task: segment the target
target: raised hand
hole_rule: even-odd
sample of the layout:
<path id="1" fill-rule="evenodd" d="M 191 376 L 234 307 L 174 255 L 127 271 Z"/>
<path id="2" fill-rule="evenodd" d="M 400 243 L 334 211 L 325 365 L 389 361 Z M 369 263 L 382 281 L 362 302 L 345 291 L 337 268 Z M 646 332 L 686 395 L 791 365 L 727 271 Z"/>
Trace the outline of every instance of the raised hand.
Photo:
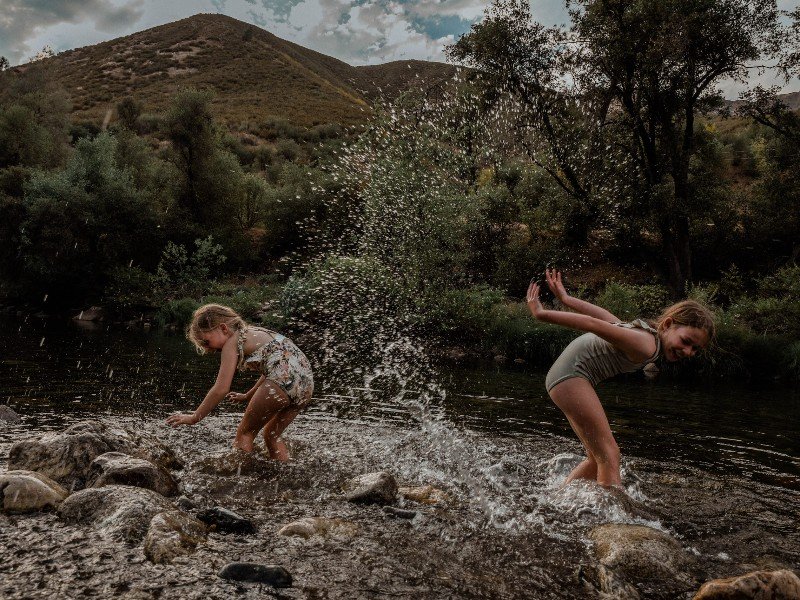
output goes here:
<path id="1" fill-rule="evenodd" d="M 247 394 L 234 392 L 231 392 L 226 395 L 226 399 L 232 402 L 246 402 L 250 400 Z"/>
<path id="2" fill-rule="evenodd" d="M 564 300 L 569 297 L 569 296 L 562 282 L 562 277 L 561 272 L 554 269 L 546 269 L 545 274 L 547 283 L 549 288 L 554 295 L 560 302 L 564 303 Z"/>
<path id="3" fill-rule="evenodd" d="M 526 299 L 528 307 L 531 313 L 535 318 L 539 319 L 544 310 L 539 297 L 540 291 L 540 285 L 536 282 L 532 281 L 527 291 L 527 295 Z"/>

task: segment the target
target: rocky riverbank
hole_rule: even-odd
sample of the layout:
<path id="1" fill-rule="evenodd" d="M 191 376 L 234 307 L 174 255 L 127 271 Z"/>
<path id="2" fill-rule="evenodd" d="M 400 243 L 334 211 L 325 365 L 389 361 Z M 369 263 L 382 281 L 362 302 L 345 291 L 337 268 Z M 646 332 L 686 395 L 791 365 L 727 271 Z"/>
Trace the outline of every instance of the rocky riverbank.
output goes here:
<path id="1" fill-rule="evenodd" d="M 20 439 L 8 451 L 7 470 L 0 475 L 3 509 L 0 542 L 4 557 L 1 596 L 11 598 L 75 597 L 120 595 L 133 598 L 224 598 L 236 593 L 248 597 L 321 598 L 399 597 L 418 598 L 659 598 L 800 597 L 800 579 L 777 562 L 755 573 L 738 572 L 732 580 L 705 583 L 711 573 L 701 553 L 662 529 L 631 523 L 598 523 L 589 529 L 586 541 L 543 539 L 531 547 L 530 533 L 457 523 L 476 519 L 470 505 L 481 500 L 422 481 L 403 481 L 390 472 L 346 473 L 339 464 L 328 464 L 302 443 L 291 443 L 298 458 L 287 464 L 274 463 L 258 452 L 250 456 L 228 451 L 182 453 L 171 446 L 178 434 L 151 426 L 137 428 L 104 421 L 79 422 L 62 431 Z"/>

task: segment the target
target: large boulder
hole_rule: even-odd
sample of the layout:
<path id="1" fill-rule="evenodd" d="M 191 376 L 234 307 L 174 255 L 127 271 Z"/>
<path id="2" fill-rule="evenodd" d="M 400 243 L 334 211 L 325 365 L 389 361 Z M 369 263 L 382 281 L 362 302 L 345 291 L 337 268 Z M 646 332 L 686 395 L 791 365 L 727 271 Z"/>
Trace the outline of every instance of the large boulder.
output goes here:
<path id="1" fill-rule="evenodd" d="M 68 495 L 68 491 L 51 479 L 39 473 L 22 470 L 13 470 L 0 474 L 0 502 L 3 512 L 12 513 L 18 513 L 31 512 L 58 507 Z"/>
<path id="2" fill-rule="evenodd" d="M 97 527 L 110 538 L 124 541 L 134 544 L 140 542 L 147 532 L 150 522 L 157 513 L 172 510 L 172 505 L 161 495 L 147 489 L 128 486 L 108 486 L 99 488 L 88 488 L 72 494 L 59 507 L 58 514 L 66 523 L 83 524 Z"/>
<path id="3" fill-rule="evenodd" d="M 676 540 L 663 532 L 646 526 L 625 524 L 603 524 L 593 529 L 589 536 L 594 542 L 594 553 L 600 564 L 597 572 L 600 591 L 606 594 L 618 594 L 621 589 L 628 590 L 628 595 L 633 597 L 633 588 L 645 598 L 672 598 L 693 589 L 696 583 L 685 574 L 692 560 Z"/>
<path id="4" fill-rule="evenodd" d="M 349 490 L 345 498 L 351 502 L 365 504 L 378 504 L 382 505 L 391 504 L 396 501 L 398 490 L 398 485 L 396 479 L 391 474 L 382 471 L 362 475 L 351 480 L 347 484 L 345 488 Z"/>
<path id="5" fill-rule="evenodd" d="M 96 457 L 90 464 L 89 487 L 100 487 L 108 485 L 127 485 L 149 489 L 165 496 L 173 496 L 178 494 L 178 486 L 176 481 L 166 469 L 160 467 L 145 459 L 137 458 L 118 452 L 109 452 Z"/>
<path id="6" fill-rule="evenodd" d="M 175 557 L 190 554 L 195 550 L 198 544 L 206 541 L 206 525 L 188 514 L 176 510 L 157 513 L 151 520 L 144 542 L 143 548 L 145 556 L 152 562 L 158 564 L 170 563 Z"/>
<path id="7" fill-rule="evenodd" d="M 791 571 L 787 570 L 778 570 L 776 571 L 757 571 L 734 577 L 713 580 L 706 582 L 694 596 L 694 600 L 746 600 L 750 599 L 769 600 L 795 600 L 800 598 L 800 578 Z"/>
<path id="8" fill-rule="evenodd" d="M 21 469 L 36 471 L 46 475 L 68 489 L 82 489 L 91 475 L 91 463 L 96 457 L 109 452 L 120 452 L 150 461 L 164 468 L 181 468 L 182 464 L 172 451 L 157 439 L 148 434 L 96 421 L 85 421 L 74 424 L 63 431 L 46 433 L 38 439 L 28 439 L 15 443 L 9 451 L 8 470 Z"/>

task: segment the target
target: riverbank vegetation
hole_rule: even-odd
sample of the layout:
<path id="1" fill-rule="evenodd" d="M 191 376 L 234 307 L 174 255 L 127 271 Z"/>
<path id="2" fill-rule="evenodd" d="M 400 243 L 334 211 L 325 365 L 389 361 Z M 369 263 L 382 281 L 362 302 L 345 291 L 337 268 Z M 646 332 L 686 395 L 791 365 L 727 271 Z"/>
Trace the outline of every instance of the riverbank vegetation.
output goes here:
<path id="1" fill-rule="evenodd" d="M 232 305 L 250 319 L 298 332 L 334 328 L 341 341 L 375 340 L 373 351 L 380 352 L 382 322 L 389 321 L 447 351 L 547 366 L 574 333 L 532 321 L 520 300 L 529 280 L 550 264 L 565 271 L 570 291 L 602 304 L 623 318 L 654 317 L 676 297 L 690 295 L 715 308 L 721 325 L 717 347 L 690 369 L 693 374 L 800 380 L 800 163 L 800 119 L 772 90 L 754 89 L 734 115 L 728 114 L 713 86 L 743 63 L 761 57 L 777 60 L 787 76 L 797 76 L 797 40 L 781 27 L 773 4 L 717 0 L 699 8 L 685 3 L 626 2 L 613 9 L 591 1 L 573 3 L 573 30 L 546 29 L 532 20 L 525 2 L 495 2 L 484 20 L 451 49 L 454 58 L 472 67 L 451 84 L 404 94 L 391 106 L 377 106 L 370 121 L 351 128 L 331 123 L 305 127 L 273 117 L 238 128 L 215 120 L 210 109 L 214 96 L 208 89 L 184 89 L 175 95 L 168 110 L 154 111 L 131 96 L 118 104 L 111 125 L 71 120 L 69 99 L 48 77 L 46 60 L 19 77 L 5 71 L 0 121 L 0 303 L 62 313 L 100 303 L 121 320 L 145 315 L 163 325 L 183 325 L 197 304 L 214 300 Z M 686 70 L 686 48 L 693 50 L 694 71 Z M 711 60 L 722 51 L 730 70 Z"/>

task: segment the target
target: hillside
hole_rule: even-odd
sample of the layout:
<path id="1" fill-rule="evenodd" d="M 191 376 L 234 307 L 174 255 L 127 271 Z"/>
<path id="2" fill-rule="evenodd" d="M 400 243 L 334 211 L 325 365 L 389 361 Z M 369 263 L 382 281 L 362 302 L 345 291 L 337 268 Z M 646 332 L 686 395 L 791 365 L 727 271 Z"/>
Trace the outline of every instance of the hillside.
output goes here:
<path id="1" fill-rule="evenodd" d="M 453 76 L 455 67 L 441 63 L 418 61 L 401 61 L 376 66 L 356 67 L 277 37 L 262 29 L 227 16 L 216 14 L 201 14 L 103 43 L 68 51 L 41 62 L 55 84 L 64 88 L 72 99 L 74 119 L 98 121 L 123 98 L 130 96 L 142 103 L 147 112 L 163 111 L 177 88 L 188 86 L 215 90 L 213 107 L 216 117 L 235 126 L 272 117 L 283 118 L 300 125 L 336 122 L 347 124 L 362 122 L 377 96 L 392 97 L 414 86 L 437 84 Z M 6 76 L 23 77 L 31 67 L 24 65 L 7 72 Z"/>

